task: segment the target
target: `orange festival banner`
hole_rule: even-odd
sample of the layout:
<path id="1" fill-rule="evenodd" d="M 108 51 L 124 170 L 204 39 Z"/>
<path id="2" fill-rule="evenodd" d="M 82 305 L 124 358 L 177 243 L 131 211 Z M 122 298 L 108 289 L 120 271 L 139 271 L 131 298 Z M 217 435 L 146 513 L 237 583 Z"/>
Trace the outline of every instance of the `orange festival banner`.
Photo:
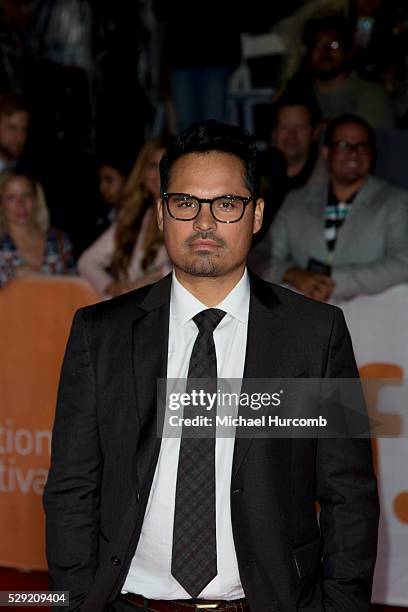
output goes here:
<path id="1" fill-rule="evenodd" d="M 374 439 L 375 465 L 378 479 L 381 509 L 378 552 L 373 589 L 373 602 L 399 606 L 408 606 L 408 404 L 408 388 L 406 377 L 408 370 L 408 285 L 400 285 L 378 295 L 363 296 L 337 304 L 343 309 L 351 335 L 361 378 L 371 380 L 367 388 L 370 392 L 366 398 L 371 417 L 379 416 L 390 425 L 390 436 Z"/>
<path id="2" fill-rule="evenodd" d="M 85 281 L 75 278 L 37 278 L 14 281 L 0 291 L 0 535 L 0 565 L 24 569 L 46 570 L 44 519 L 42 496 L 50 462 L 51 433 L 54 415 L 59 374 L 73 315 L 77 308 L 98 301 L 98 297 Z"/>

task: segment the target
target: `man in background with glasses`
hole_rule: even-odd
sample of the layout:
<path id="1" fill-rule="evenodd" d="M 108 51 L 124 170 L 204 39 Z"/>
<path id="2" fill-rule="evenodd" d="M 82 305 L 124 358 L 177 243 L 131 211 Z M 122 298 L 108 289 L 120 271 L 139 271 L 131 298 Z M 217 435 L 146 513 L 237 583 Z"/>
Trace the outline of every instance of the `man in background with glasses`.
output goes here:
<path id="1" fill-rule="evenodd" d="M 323 155 L 327 162 L 328 176 L 320 181 L 293 192 L 287 196 L 266 237 L 253 254 L 255 270 L 266 280 L 286 284 L 310 297 L 323 301 L 330 299 L 349 299 L 361 294 L 373 294 L 382 292 L 392 286 L 408 282 L 408 192 L 371 175 L 375 159 L 375 139 L 373 131 L 365 120 L 355 115 L 346 114 L 331 121 L 325 132 Z"/>
<path id="2" fill-rule="evenodd" d="M 47 552 L 52 588 L 70 591 L 70 609 L 86 612 L 115 611 L 197 612 L 204 610 L 259 612 L 306 610 L 368 610 L 376 550 L 378 503 L 369 439 L 252 439 L 248 437 L 216 437 L 213 425 L 200 437 L 190 438 L 184 426 L 180 437 L 163 437 L 163 420 L 157 405 L 157 379 L 186 379 L 187 391 L 197 377 L 216 385 L 218 379 L 264 379 L 304 377 L 357 377 L 357 371 L 342 311 L 267 283 L 247 271 L 246 262 L 253 234 L 261 227 L 264 202 L 259 197 L 259 178 L 254 137 L 237 127 L 210 121 L 192 125 L 169 148 L 161 162 L 161 196 L 157 203 L 158 222 L 174 269 L 172 274 L 155 284 L 77 312 L 63 367 L 53 439 L 52 463 L 45 493 L 47 521 Z M 183 418 L 194 413 L 185 404 Z M 320 528 L 315 503 L 320 502 Z"/>

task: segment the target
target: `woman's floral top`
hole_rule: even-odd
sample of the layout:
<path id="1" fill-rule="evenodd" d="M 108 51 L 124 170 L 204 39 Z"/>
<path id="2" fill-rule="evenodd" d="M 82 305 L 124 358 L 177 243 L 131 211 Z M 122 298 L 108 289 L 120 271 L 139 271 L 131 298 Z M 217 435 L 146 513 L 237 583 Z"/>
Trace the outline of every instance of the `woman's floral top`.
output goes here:
<path id="1" fill-rule="evenodd" d="M 43 259 L 40 272 L 46 275 L 69 275 L 76 274 L 72 243 L 68 237 L 63 231 L 52 228 L 47 233 Z M 15 277 L 15 272 L 18 267 L 26 265 L 26 262 L 21 255 L 11 237 L 8 233 L 3 233 L 0 237 L 0 288 Z"/>

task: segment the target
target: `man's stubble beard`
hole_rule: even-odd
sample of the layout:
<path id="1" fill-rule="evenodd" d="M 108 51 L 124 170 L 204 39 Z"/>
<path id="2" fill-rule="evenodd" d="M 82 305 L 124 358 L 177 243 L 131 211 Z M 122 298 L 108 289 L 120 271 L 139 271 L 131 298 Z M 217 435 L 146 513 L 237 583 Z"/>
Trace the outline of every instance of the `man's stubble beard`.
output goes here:
<path id="1" fill-rule="evenodd" d="M 227 263 L 226 267 L 222 258 L 222 254 L 218 257 L 213 254 L 203 252 L 193 261 L 184 261 L 175 263 L 176 267 L 180 268 L 184 273 L 194 277 L 209 278 L 215 278 L 227 276 L 241 267 L 247 261 L 247 255 L 229 267 Z"/>
<path id="2" fill-rule="evenodd" d="M 201 254 L 197 255 L 197 259 L 193 261 L 184 263 L 184 266 L 180 266 L 185 273 L 193 276 L 204 277 L 208 277 L 210 278 L 219 276 L 222 272 L 222 266 L 218 264 L 214 261 L 215 257 L 213 254 L 202 252 Z"/>
<path id="3" fill-rule="evenodd" d="M 223 253 L 228 249 L 225 241 L 214 235 L 214 232 L 196 232 L 185 241 L 184 246 L 185 252 L 179 267 L 187 274 L 192 276 L 213 278 L 219 276 L 223 273 L 222 258 Z M 194 254 L 191 253 L 190 249 L 193 241 L 200 238 L 204 240 L 208 238 L 217 242 L 219 248 L 216 252 L 203 250 Z"/>
<path id="4" fill-rule="evenodd" d="M 342 74 L 347 72 L 347 65 L 344 64 L 325 70 L 316 69 L 313 71 L 314 77 L 318 79 L 323 82 L 328 82 L 333 80 Z"/>
<path id="5" fill-rule="evenodd" d="M 246 262 L 251 244 L 251 238 L 248 239 L 248 247 L 240 260 L 235 262 L 231 261 L 230 255 L 234 259 L 233 254 L 227 242 L 212 232 L 197 232 L 186 239 L 182 246 L 182 251 L 177 254 L 173 259 L 171 256 L 171 248 L 168 250 L 169 256 L 175 268 L 179 268 L 184 273 L 194 277 L 211 278 L 215 278 L 227 275 L 232 273 Z M 203 250 L 192 254 L 190 249 L 193 241 L 200 238 L 204 240 L 208 238 L 218 243 L 218 248 L 216 252 Z"/>

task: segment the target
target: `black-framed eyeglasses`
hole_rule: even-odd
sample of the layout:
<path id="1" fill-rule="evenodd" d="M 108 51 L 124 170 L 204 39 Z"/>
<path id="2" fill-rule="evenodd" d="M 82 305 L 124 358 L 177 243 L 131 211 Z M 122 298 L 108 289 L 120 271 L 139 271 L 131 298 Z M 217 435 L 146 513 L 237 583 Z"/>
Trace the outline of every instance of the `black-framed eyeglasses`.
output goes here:
<path id="1" fill-rule="evenodd" d="M 212 199 L 204 198 L 199 198 L 190 194 L 180 193 L 165 193 L 161 193 L 161 198 L 166 204 L 169 215 L 176 220 L 185 221 L 190 221 L 195 219 L 200 214 L 202 204 L 209 204 L 212 215 L 216 221 L 223 223 L 233 223 L 238 221 L 243 217 L 246 207 L 254 198 L 235 195 L 223 195 Z"/>
<path id="2" fill-rule="evenodd" d="M 338 140 L 340 141 L 335 141 L 330 144 L 330 148 L 334 149 L 337 153 L 355 152 L 354 151 L 360 154 L 369 154 L 372 150 L 370 144 L 366 141 L 361 141 L 357 143 L 351 143 L 345 140 Z"/>

